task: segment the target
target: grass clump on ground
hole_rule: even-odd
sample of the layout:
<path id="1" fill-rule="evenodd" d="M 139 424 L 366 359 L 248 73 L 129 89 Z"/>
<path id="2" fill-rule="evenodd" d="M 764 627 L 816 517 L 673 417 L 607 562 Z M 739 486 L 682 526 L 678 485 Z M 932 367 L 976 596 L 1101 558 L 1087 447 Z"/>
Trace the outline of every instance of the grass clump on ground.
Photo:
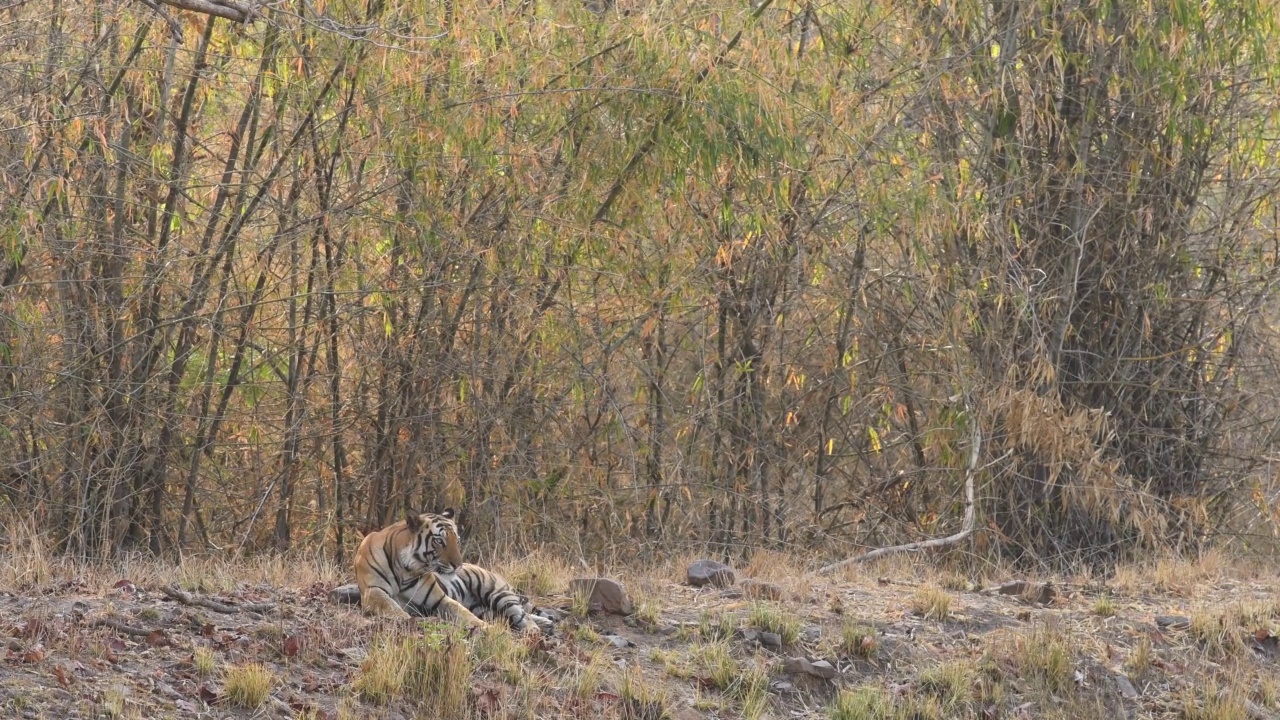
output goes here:
<path id="1" fill-rule="evenodd" d="M 225 679 L 225 692 L 228 702 L 234 706 L 250 709 L 262 706 L 276 682 L 276 678 L 273 672 L 262 664 L 252 663 L 243 665 L 237 665 L 228 669 Z"/>
<path id="2" fill-rule="evenodd" d="M 456 628 L 426 624 L 425 634 L 410 636 L 381 636 L 372 643 L 354 686 L 362 698 L 378 705 L 404 698 L 412 699 L 418 705 L 431 708 L 442 717 L 456 716 L 464 709 L 470 687 L 474 664 L 466 644 L 462 641 Z"/>
<path id="3" fill-rule="evenodd" d="M 792 644 L 798 639 L 801 628 L 801 621 L 798 616 L 783 609 L 777 605 L 769 602 L 755 602 L 751 607 L 749 614 L 749 622 L 751 626 L 760 631 L 774 633 L 780 636 L 784 644 Z"/>

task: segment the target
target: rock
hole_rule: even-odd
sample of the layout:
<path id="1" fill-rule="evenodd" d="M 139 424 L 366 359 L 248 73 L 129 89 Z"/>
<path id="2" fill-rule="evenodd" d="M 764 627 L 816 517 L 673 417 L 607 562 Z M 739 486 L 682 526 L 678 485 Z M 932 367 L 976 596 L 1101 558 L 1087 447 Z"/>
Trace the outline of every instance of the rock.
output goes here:
<path id="1" fill-rule="evenodd" d="M 606 638 L 611 645 L 616 648 L 621 649 L 629 647 L 631 644 L 627 639 L 616 635 L 606 636 Z"/>
<path id="2" fill-rule="evenodd" d="M 588 596 L 588 607 L 591 612 L 601 612 L 620 615 L 631 615 L 634 611 L 634 606 L 622 585 L 616 581 L 604 578 L 580 578 L 569 581 L 569 593 L 576 596 L 583 595 Z"/>
<path id="3" fill-rule="evenodd" d="M 770 688 L 775 692 L 782 694 L 790 693 L 794 692 L 794 687 L 792 683 L 784 680 L 775 680 L 770 683 Z"/>
<path id="4" fill-rule="evenodd" d="M 758 639 L 762 646 L 778 649 L 782 648 L 782 639 L 780 635 L 776 633 L 766 632 L 759 632 Z"/>
<path id="5" fill-rule="evenodd" d="M 1046 582 L 1041 585 L 1031 593 L 1025 597 L 1032 602 L 1041 605 L 1049 605 L 1057 598 L 1058 592 L 1052 583 Z"/>
<path id="6" fill-rule="evenodd" d="M 1171 615 L 1158 615 L 1154 617 L 1155 624 L 1161 628 L 1165 628 L 1175 630 L 1185 630 L 1190 628 L 1191 622 L 1190 617 Z"/>
<path id="7" fill-rule="evenodd" d="M 838 674 L 837 670 L 826 660 L 810 661 L 801 657 L 794 657 L 786 660 L 783 665 L 783 671 L 790 674 L 805 674 L 823 679 L 832 679 Z"/>
<path id="8" fill-rule="evenodd" d="M 801 638 L 806 642 L 815 642 L 821 639 L 823 633 L 821 627 L 816 625 L 806 626 L 801 633 Z"/>
<path id="9" fill-rule="evenodd" d="M 1030 586 L 1030 584 L 1022 580 L 1014 580 L 1003 584 L 992 589 L 996 593 L 1006 595 L 1021 595 L 1027 591 Z"/>
<path id="10" fill-rule="evenodd" d="M 782 599 L 783 593 L 783 589 L 779 586 L 772 583 L 751 579 L 744 579 L 739 585 L 744 595 L 750 598 L 776 601 Z"/>
<path id="11" fill-rule="evenodd" d="M 354 584 L 348 584 L 333 588 L 328 595 L 331 601 L 339 604 L 360 605 L 360 591 L 358 585 Z"/>
<path id="12" fill-rule="evenodd" d="M 752 642 L 758 640 L 759 632 L 755 630 L 747 628 L 740 628 L 735 633 L 743 640 L 747 642 Z"/>
<path id="13" fill-rule="evenodd" d="M 736 575 L 733 569 L 727 565 L 713 560 L 702 559 L 694 562 L 687 568 L 687 583 L 692 586 L 699 587 L 710 585 L 719 588 L 729 587 L 736 582 Z"/>
<path id="14" fill-rule="evenodd" d="M 819 660 L 810 662 L 811 673 L 824 679 L 830 679 L 835 677 L 838 673 L 835 667 L 829 662 L 825 660 Z"/>

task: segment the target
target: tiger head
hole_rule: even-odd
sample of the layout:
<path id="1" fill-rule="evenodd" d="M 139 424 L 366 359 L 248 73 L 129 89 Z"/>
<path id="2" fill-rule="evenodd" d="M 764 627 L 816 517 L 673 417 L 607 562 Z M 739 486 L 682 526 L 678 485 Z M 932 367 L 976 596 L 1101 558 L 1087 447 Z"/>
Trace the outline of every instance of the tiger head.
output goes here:
<path id="1" fill-rule="evenodd" d="M 401 567 L 416 576 L 431 572 L 451 573 L 463 564 L 457 529 L 454 520 L 455 511 L 450 507 L 437 514 L 430 513 L 420 514 L 409 512 L 406 516 L 407 531 L 412 534 L 411 540 L 399 550 L 398 557 Z"/>

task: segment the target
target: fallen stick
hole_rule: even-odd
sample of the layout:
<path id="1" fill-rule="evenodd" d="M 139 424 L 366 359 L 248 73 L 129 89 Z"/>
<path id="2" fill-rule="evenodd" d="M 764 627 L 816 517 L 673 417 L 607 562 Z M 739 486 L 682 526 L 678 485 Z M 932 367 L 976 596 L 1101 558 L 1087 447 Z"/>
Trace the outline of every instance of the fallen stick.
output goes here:
<path id="1" fill-rule="evenodd" d="M 975 421 L 966 471 L 965 486 L 966 500 L 964 514 L 960 530 L 956 533 L 950 536 L 896 546 L 880 548 L 824 566 L 810 574 L 824 575 L 853 564 L 866 562 L 887 555 L 906 552 L 915 552 L 932 548 L 953 545 L 966 539 L 973 533 L 975 521 L 975 476 L 978 470 L 982 437 Z"/>
<path id="2" fill-rule="evenodd" d="M 153 630 L 130 625 L 120 620 L 108 617 L 99 617 L 90 622 L 90 627 L 101 626 L 105 626 L 127 635 L 138 637 L 145 637 L 150 638 L 154 632 L 161 632 L 158 630 Z"/>
<path id="3" fill-rule="evenodd" d="M 239 605 L 231 605 L 207 598 L 196 596 L 181 590 L 174 586 L 163 586 L 160 591 L 168 597 L 184 604 L 202 607 L 222 614 L 233 614 L 241 611 L 258 612 L 267 612 L 275 610 L 275 605 L 268 603 L 254 603 Z"/>

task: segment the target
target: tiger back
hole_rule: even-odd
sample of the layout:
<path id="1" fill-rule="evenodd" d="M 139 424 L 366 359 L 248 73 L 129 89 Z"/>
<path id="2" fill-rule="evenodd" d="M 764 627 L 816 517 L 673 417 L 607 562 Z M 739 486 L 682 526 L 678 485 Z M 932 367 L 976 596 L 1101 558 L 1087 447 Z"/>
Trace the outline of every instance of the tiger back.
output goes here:
<path id="1" fill-rule="evenodd" d="M 412 617 L 406 608 L 413 608 L 416 615 L 437 615 L 475 628 L 485 624 L 464 606 L 452 598 L 438 579 L 437 573 L 453 574 L 463 563 L 453 509 L 447 509 L 438 514 L 408 514 L 404 520 L 363 537 L 355 557 L 355 572 L 363 610 L 369 614 L 400 618 Z"/>
<path id="2" fill-rule="evenodd" d="M 528 612 L 524 606 L 524 600 L 503 577 L 492 571 L 476 565 L 465 563 L 452 572 L 437 572 L 437 579 L 449 596 L 460 603 L 475 615 L 494 621 L 501 617 L 515 630 L 523 632 L 534 632 L 550 630 L 551 621 Z"/>

